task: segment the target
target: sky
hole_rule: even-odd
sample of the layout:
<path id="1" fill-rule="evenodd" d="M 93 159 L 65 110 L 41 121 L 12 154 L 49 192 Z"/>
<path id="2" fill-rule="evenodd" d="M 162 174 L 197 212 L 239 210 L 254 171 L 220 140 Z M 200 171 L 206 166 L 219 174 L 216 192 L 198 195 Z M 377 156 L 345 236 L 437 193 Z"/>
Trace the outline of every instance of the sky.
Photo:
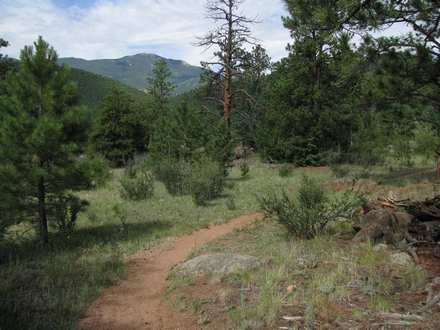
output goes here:
<path id="1" fill-rule="evenodd" d="M 10 46 L 0 50 L 11 58 L 19 58 L 20 50 L 36 41 L 40 35 L 57 51 L 60 57 L 73 57 L 87 59 L 114 59 L 141 53 L 153 53 L 168 59 L 182 60 L 192 65 L 200 66 L 200 61 L 208 61 L 212 59 L 213 51 L 193 46 L 197 36 L 202 36 L 216 25 L 212 20 L 205 18 L 206 12 L 205 8 L 206 0 L 0 0 L 0 38 L 9 42 Z M 258 39 L 273 61 L 277 61 L 287 56 L 286 45 L 292 42 L 288 30 L 283 27 L 281 16 L 288 16 L 283 0 L 245 0 L 240 8 L 247 18 L 259 17 L 261 23 L 252 26 L 253 32 L 252 36 Z"/>

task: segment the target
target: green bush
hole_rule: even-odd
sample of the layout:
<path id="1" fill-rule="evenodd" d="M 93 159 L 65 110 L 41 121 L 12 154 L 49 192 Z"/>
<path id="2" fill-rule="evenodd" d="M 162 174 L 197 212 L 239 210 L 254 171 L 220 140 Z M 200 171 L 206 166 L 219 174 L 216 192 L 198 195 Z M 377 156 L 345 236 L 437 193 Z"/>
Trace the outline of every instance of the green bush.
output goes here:
<path id="1" fill-rule="evenodd" d="M 266 217 L 275 219 L 280 225 L 284 226 L 291 235 L 302 237 L 309 239 L 323 232 L 326 225 L 331 221 L 341 217 L 351 216 L 354 207 L 358 207 L 365 196 L 352 188 L 344 192 L 340 200 L 330 201 L 326 195 L 324 189 L 314 180 L 304 175 L 296 197 L 291 199 L 284 190 L 280 194 L 274 193 L 264 197 L 258 198 L 259 205 L 266 213 Z"/>
<path id="2" fill-rule="evenodd" d="M 147 199 L 153 197 L 154 193 L 154 179 L 152 174 L 146 171 L 142 171 L 134 177 L 134 178 L 130 176 L 133 174 L 129 172 L 123 175 L 123 176 L 120 180 L 121 188 L 120 193 L 122 198 L 126 199 L 137 200 L 142 200 Z"/>
<path id="3" fill-rule="evenodd" d="M 247 163 L 248 162 L 243 162 L 243 163 L 240 167 L 241 175 L 242 179 L 246 180 L 247 179 L 251 176 L 249 175 L 250 169 Z"/>
<path id="4" fill-rule="evenodd" d="M 291 166 L 287 164 L 284 164 L 279 168 L 278 173 L 280 177 L 288 177 L 292 175 L 293 174 L 293 170 Z"/>
<path id="5" fill-rule="evenodd" d="M 189 162 L 183 160 L 177 161 L 170 159 L 164 159 L 154 165 L 154 172 L 156 176 L 165 186 L 167 190 L 172 196 L 191 195 L 196 205 L 206 205 L 207 201 L 211 200 L 219 195 L 223 190 L 225 183 L 225 179 L 222 170 L 222 168 L 218 162 L 211 161 Z"/>
<path id="6" fill-rule="evenodd" d="M 225 179 L 222 166 L 217 162 L 209 161 L 201 162 L 197 164 L 186 164 L 185 169 L 185 180 L 188 180 L 186 184 L 188 185 L 189 193 L 192 197 L 195 204 L 201 206 L 205 206 L 208 201 L 220 195 L 223 190 L 225 183 Z"/>
<path id="7" fill-rule="evenodd" d="M 437 149 L 438 139 L 436 131 L 431 126 L 426 123 L 417 123 L 417 127 L 414 131 L 416 145 L 415 146 L 415 152 L 422 155 L 428 159 L 434 159 L 437 155 L 436 153 Z"/>
<path id="8" fill-rule="evenodd" d="M 163 182 L 169 194 L 173 196 L 178 196 L 187 194 L 187 187 L 185 183 L 185 176 L 183 172 L 184 168 L 184 164 L 182 161 L 180 162 L 170 158 L 166 158 L 159 161 L 154 165 L 154 172 L 156 176 L 159 181 Z"/>
<path id="9" fill-rule="evenodd" d="M 47 198 L 48 210 L 48 218 L 52 226 L 60 231 L 61 233 L 66 234 L 70 233 L 75 227 L 77 218 L 79 212 L 83 212 L 89 204 L 88 201 L 80 199 L 80 198 L 72 194 L 62 194 L 64 195 L 51 196 Z"/>

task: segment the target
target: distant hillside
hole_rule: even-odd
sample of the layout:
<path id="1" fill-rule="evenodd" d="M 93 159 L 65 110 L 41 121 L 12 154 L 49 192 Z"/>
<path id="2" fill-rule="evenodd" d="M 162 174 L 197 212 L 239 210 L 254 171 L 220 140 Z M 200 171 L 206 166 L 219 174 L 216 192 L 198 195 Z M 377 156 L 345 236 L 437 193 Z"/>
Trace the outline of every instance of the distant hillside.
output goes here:
<path id="1" fill-rule="evenodd" d="M 99 103 L 103 102 L 108 92 L 108 88 L 112 85 L 116 85 L 117 88 L 128 94 L 132 95 L 135 100 L 147 100 L 151 97 L 144 92 L 115 80 L 104 76 L 92 73 L 91 72 L 71 67 L 70 72 L 70 80 L 76 81 L 78 87 L 77 91 L 80 96 L 79 105 L 84 105 L 88 106 L 92 117 L 93 117 Z"/>
<path id="2" fill-rule="evenodd" d="M 77 58 L 60 58 L 59 63 L 65 62 L 72 68 L 76 68 L 84 70 L 110 78 L 114 79 L 128 85 L 140 90 L 144 90 L 148 88 L 147 77 L 153 77 L 152 67 L 155 62 L 164 58 L 157 55 L 144 53 L 131 56 L 126 56 L 119 59 L 86 60 Z M 169 80 L 175 83 L 178 87 L 173 94 L 177 95 L 186 92 L 199 86 L 198 79 L 203 70 L 201 67 L 192 66 L 185 62 L 179 60 L 165 59 L 168 67 L 172 73 Z"/>

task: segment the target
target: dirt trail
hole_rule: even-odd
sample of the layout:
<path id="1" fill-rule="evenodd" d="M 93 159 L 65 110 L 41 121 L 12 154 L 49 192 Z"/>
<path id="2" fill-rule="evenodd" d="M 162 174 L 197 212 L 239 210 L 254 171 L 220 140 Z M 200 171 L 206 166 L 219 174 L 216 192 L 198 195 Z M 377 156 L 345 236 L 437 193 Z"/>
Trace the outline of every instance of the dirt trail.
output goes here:
<path id="1" fill-rule="evenodd" d="M 86 314 L 86 318 L 82 319 L 80 323 L 80 329 L 94 330 L 99 329 L 113 330 L 152 329 L 195 329 L 194 323 L 184 319 L 164 300 L 162 295 L 166 277 L 170 269 L 185 258 L 194 248 L 202 247 L 211 240 L 262 217 L 262 214 L 253 214 L 233 219 L 226 223 L 219 225 L 212 225 L 208 228 L 202 229 L 185 236 L 168 239 L 153 250 L 145 251 L 134 255 L 130 264 L 127 278 L 117 285 L 104 289 L 100 298 L 92 304 Z"/>

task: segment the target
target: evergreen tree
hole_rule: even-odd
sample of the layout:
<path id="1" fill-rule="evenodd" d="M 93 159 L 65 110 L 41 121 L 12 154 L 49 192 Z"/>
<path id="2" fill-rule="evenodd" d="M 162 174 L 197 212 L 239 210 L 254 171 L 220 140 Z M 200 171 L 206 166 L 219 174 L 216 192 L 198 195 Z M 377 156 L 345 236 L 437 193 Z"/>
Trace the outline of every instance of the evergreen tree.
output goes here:
<path id="1" fill-rule="evenodd" d="M 82 151 L 82 144 L 86 139 L 84 132 L 85 123 L 83 119 L 84 108 L 74 107 L 76 85 L 68 81 L 69 71 L 67 65 L 57 66 L 58 53 L 40 36 L 33 46 L 26 46 L 20 53 L 20 72 L 7 74 L 5 81 L 7 96 L 0 96 L 0 191 L 2 202 L 0 207 L 1 221 L 6 227 L 10 221 L 28 220 L 37 224 L 40 241 L 48 243 L 48 225 L 57 223 L 64 227 L 74 225 L 74 221 L 83 204 L 78 198 L 68 193 L 73 189 L 82 189 L 91 185 L 91 177 L 87 170 L 88 164 L 78 161 L 78 157 Z M 62 209 L 71 214 L 68 219 L 62 219 Z"/>
<path id="2" fill-rule="evenodd" d="M 196 112 L 195 108 L 190 106 L 186 97 L 184 97 L 180 104 L 175 108 L 173 112 L 175 120 L 175 125 L 173 134 L 177 140 L 179 145 L 179 157 L 185 159 L 195 158 L 198 154 L 194 151 L 204 146 L 206 141 L 205 134 L 205 129 L 201 123 L 200 118 Z"/>
<path id="3" fill-rule="evenodd" d="M 175 84 L 167 81 L 168 78 L 171 74 L 165 60 L 163 59 L 155 62 L 153 70 L 154 77 L 146 79 L 150 85 L 148 90 L 153 97 L 152 107 L 153 106 L 155 114 L 155 119 L 153 125 L 152 134 L 149 145 L 149 149 L 151 152 L 151 157 L 156 160 L 166 157 L 176 158 L 178 154 L 177 145 L 178 141 L 172 138 L 172 132 L 174 128 L 173 117 L 169 109 L 169 98 L 176 86 Z"/>
<path id="4" fill-rule="evenodd" d="M 137 154 L 147 152 L 150 135 L 151 115 L 147 109 L 147 105 L 143 103 L 136 103 L 130 95 L 112 85 L 104 102 L 99 105 L 100 112 L 94 124 L 94 127 L 90 137 L 93 152 L 98 152 L 117 166 L 123 165 Z"/>
<path id="5" fill-rule="evenodd" d="M 149 85 L 148 89 L 150 94 L 154 97 L 154 105 L 159 116 L 162 116 L 164 111 L 165 111 L 171 94 L 177 86 L 173 83 L 168 81 L 167 80 L 171 73 L 164 59 L 162 59 L 154 63 L 153 72 L 155 77 L 146 78 Z"/>
<path id="6" fill-rule="evenodd" d="M 289 56 L 275 65 L 270 80 L 270 90 L 269 110 L 259 126 L 259 144 L 264 158 L 280 161 L 290 161 L 300 165 L 318 165 L 320 161 L 320 152 L 335 148 L 348 148 L 356 101 L 353 96 L 356 86 L 356 74 L 343 80 L 344 67 L 350 66 L 355 55 L 349 44 L 350 34 L 333 32 L 332 28 L 339 17 L 338 1 L 308 0 L 310 1 L 286 0 L 286 4 L 291 16 L 284 18 L 284 26 L 289 29 L 294 40 L 293 44 L 288 46 Z M 317 8 L 324 11 L 326 15 L 318 15 Z"/>
<path id="7" fill-rule="evenodd" d="M 206 141 L 205 129 L 201 122 L 199 117 L 196 112 L 195 108 L 190 106 L 185 95 L 181 102 L 171 111 L 169 115 L 160 117 L 156 122 L 155 129 L 151 139 L 149 147 L 153 158 L 158 159 L 165 157 L 175 159 L 185 159 L 185 160 L 197 158 L 198 155 L 195 150 L 204 146 Z"/>
<path id="8" fill-rule="evenodd" d="M 0 81 L 2 81 L 3 80 L 5 76 L 7 71 L 13 68 L 13 64 L 11 59 L 9 59 L 7 55 L 5 57 L 4 55 L 0 53 Z M 9 46 L 9 43 L 1 38 L 0 39 L 0 48 Z"/>
<path id="9" fill-rule="evenodd" d="M 419 99 L 418 103 L 423 103 L 437 110 L 437 121 L 433 122 L 438 132 L 440 132 L 440 87 L 439 81 L 440 73 L 440 31 L 439 27 L 440 5 L 439 0 L 424 0 L 410 1 L 406 0 L 386 1 L 375 0 L 359 2 L 350 0 L 346 2 L 345 15 L 334 26 L 355 30 L 363 39 L 362 49 L 364 53 L 363 59 L 368 63 L 372 63 L 380 77 L 381 87 L 384 92 L 383 98 L 397 102 L 410 102 L 415 98 Z M 398 24 L 406 28 L 397 36 L 385 37 L 376 37 L 372 35 L 373 31 L 385 31 Z M 440 143 L 438 143 L 438 159 L 436 183 L 440 183 Z M 426 120 L 422 113 L 414 117 L 421 121 Z"/>

